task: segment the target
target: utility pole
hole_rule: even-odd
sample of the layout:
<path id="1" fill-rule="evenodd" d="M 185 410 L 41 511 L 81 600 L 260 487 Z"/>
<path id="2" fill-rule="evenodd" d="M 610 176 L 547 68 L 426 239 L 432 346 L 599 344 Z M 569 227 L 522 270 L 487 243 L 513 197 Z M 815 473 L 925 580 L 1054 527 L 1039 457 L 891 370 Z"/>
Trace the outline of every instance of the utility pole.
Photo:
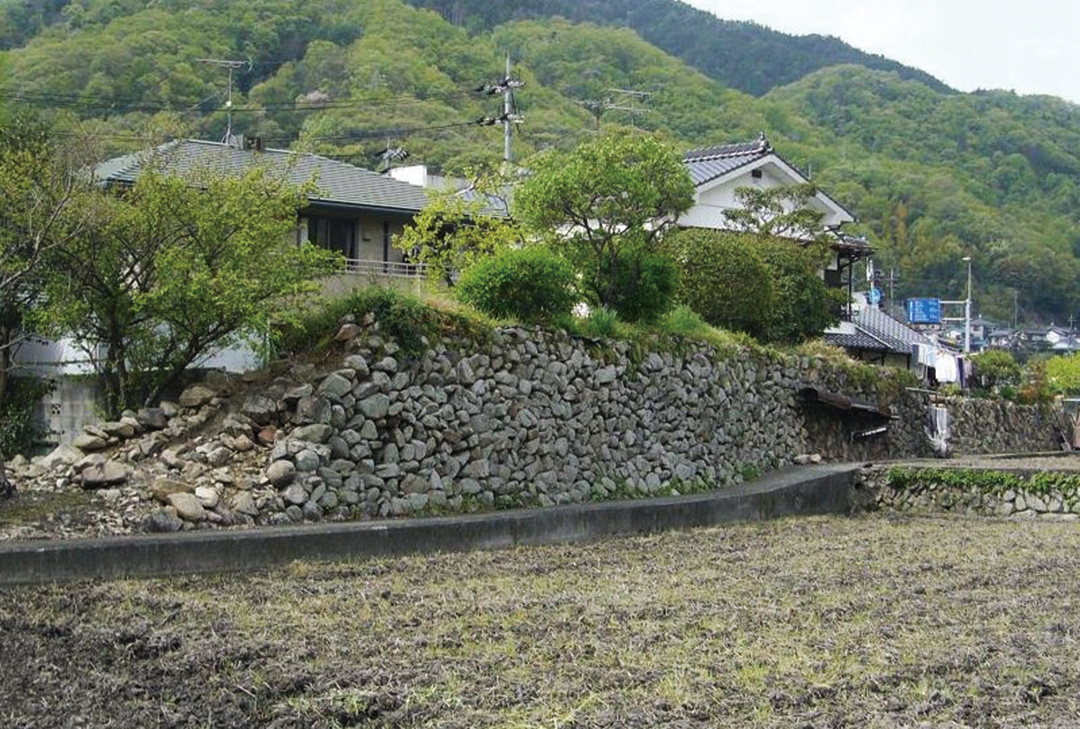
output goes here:
<path id="1" fill-rule="evenodd" d="M 509 167 L 512 162 L 512 146 L 513 124 L 511 118 L 514 110 L 513 95 L 513 87 L 511 84 L 511 75 L 512 69 L 509 51 L 506 56 L 506 68 L 504 90 L 504 159 L 507 165 L 509 172 Z"/>
<path id="2" fill-rule="evenodd" d="M 894 269 L 890 267 L 887 279 L 882 271 L 874 270 L 873 275 L 874 284 L 880 283 L 888 285 L 888 299 L 890 306 L 894 305 L 895 299 L 895 284 L 902 279 Z"/>
<path id="3" fill-rule="evenodd" d="M 969 354 L 971 339 L 971 318 L 972 296 L 972 260 L 970 256 L 962 258 L 967 262 L 967 296 L 965 302 L 965 329 L 964 352 Z"/>
<path id="4" fill-rule="evenodd" d="M 228 69 L 228 90 L 226 103 L 227 117 L 227 131 L 222 141 L 227 144 L 231 144 L 233 140 L 232 129 L 232 110 L 233 74 L 235 70 L 246 66 L 250 70 L 253 64 L 250 60 L 246 61 L 231 60 L 225 59 L 197 59 L 199 62 L 226 68 Z"/>
<path id="5" fill-rule="evenodd" d="M 524 122 L 524 118 L 516 113 L 513 92 L 515 88 L 520 88 L 525 84 L 520 80 L 512 78 L 512 66 L 509 52 L 506 58 L 506 75 L 501 81 L 495 84 L 485 83 L 474 91 L 488 95 L 503 94 L 503 114 L 498 118 L 484 117 L 476 122 L 481 125 L 492 125 L 496 123 L 502 123 L 504 127 L 504 160 L 508 169 L 512 161 L 512 147 L 513 125 Z"/>
<path id="6" fill-rule="evenodd" d="M 651 113 L 651 110 L 637 104 L 639 101 L 643 103 L 648 99 L 651 93 L 627 89 L 612 88 L 607 90 L 623 96 L 619 103 L 612 103 L 607 105 L 606 108 L 626 111 L 630 113 L 631 121 L 631 130 L 633 134 L 636 130 L 636 118 L 638 113 L 644 114 Z"/>
<path id="7" fill-rule="evenodd" d="M 961 259 L 968 264 L 967 279 L 967 295 L 964 300 L 948 301 L 941 300 L 942 305 L 964 305 L 964 317 L 942 317 L 942 321 L 963 321 L 965 326 L 964 333 L 964 345 L 963 352 L 970 353 L 971 333 L 972 286 L 972 260 L 970 256 L 966 256 Z"/>

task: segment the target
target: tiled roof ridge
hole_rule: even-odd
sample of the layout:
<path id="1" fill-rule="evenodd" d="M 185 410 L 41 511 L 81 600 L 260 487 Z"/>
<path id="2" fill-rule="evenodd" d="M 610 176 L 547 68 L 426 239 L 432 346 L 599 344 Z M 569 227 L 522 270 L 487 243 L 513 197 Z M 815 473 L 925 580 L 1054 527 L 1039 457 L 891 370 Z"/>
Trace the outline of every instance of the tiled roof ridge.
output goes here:
<path id="1" fill-rule="evenodd" d="M 774 149 L 762 132 L 757 140 L 750 142 L 742 142 L 691 150 L 685 153 L 684 161 L 704 161 L 757 154 L 764 155 L 772 153 Z"/>
<path id="2" fill-rule="evenodd" d="M 260 153 L 267 154 L 272 153 L 286 156 L 305 157 L 348 167 L 375 175 L 383 176 L 377 172 L 340 160 L 310 152 L 287 149 L 266 147 Z M 252 152 L 252 150 L 243 149 L 224 142 L 218 142 L 210 140 L 194 139 L 187 139 L 175 140 L 181 143 L 188 143 L 228 149 L 238 152 Z"/>

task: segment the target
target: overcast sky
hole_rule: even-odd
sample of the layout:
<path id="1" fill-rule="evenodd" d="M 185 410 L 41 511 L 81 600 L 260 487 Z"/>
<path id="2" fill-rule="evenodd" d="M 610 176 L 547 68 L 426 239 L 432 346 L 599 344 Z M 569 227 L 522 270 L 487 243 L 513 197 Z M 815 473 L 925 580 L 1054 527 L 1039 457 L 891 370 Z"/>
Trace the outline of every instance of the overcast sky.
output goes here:
<path id="1" fill-rule="evenodd" d="M 841 0 L 684 0 L 690 4 L 729 20 L 750 20 L 786 33 L 835 35 L 861 50 L 879 54 L 926 71 L 958 90 L 971 91 L 977 88 L 1013 90 L 1020 94 L 1052 94 L 1080 104 L 1080 0 Z"/>

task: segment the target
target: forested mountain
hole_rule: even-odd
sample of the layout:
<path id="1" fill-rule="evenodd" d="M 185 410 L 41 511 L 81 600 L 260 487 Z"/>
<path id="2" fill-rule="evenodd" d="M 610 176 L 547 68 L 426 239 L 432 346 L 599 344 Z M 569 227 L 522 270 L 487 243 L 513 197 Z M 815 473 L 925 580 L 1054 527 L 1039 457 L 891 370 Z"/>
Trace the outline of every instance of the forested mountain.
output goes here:
<path id="1" fill-rule="evenodd" d="M 808 42 L 744 24 L 724 24 L 669 0 L 505 3 L 461 1 L 440 8 L 448 17 L 395 0 L 47 0 L 0 1 L 0 104 L 32 104 L 72 133 L 91 134 L 105 154 L 147 147 L 172 133 L 220 139 L 225 131 L 229 71 L 205 59 L 243 60 L 233 72 L 233 130 L 263 136 L 276 146 L 300 146 L 374 168 L 386 146 L 402 146 L 418 161 L 447 172 L 498 159 L 502 152 L 501 127 L 476 123 L 501 114 L 501 99 L 476 90 L 502 77 L 508 51 L 525 86 L 516 97 L 525 119 L 513 144 L 519 160 L 547 146 L 569 147 L 601 127 L 628 126 L 653 130 L 683 148 L 750 139 L 764 130 L 783 157 L 802 168 L 854 211 L 879 250 L 878 265 L 899 270 L 901 295 L 961 296 L 965 254 L 974 256 L 978 310 L 1009 317 L 1016 288 L 1023 318 L 1064 321 L 1080 307 L 1080 108 L 1057 99 L 998 92 L 955 94 L 928 76 L 873 57 L 806 51 Z M 738 54 L 746 69 L 724 64 L 709 46 L 690 42 L 705 25 L 757 32 L 767 51 Z M 629 10 L 651 14 L 650 30 L 668 26 L 684 60 L 673 57 L 618 22 Z M 619 98 L 616 87 L 649 95 Z M 770 64 L 787 53 L 800 62 Z M 542 12 L 564 16 L 521 19 Z"/>
<path id="2" fill-rule="evenodd" d="M 858 64 L 871 69 L 897 72 L 901 78 L 917 79 L 939 91 L 949 91 L 947 86 L 929 74 L 877 55 L 861 51 L 837 38 L 818 35 L 795 36 L 781 33 L 754 23 L 722 20 L 711 14 L 676 0 L 468 0 L 406 0 L 415 6 L 435 9 L 451 22 L 475 30 L 486 30 L 508 21 L 560 17 L 576 22 L 591 22 L 607 26 L 631 28 L 652 44 L 727 85 L 754 95 L 760 95 L 777 86 L 785 85 L 821 68 L 843 64 Z"/>

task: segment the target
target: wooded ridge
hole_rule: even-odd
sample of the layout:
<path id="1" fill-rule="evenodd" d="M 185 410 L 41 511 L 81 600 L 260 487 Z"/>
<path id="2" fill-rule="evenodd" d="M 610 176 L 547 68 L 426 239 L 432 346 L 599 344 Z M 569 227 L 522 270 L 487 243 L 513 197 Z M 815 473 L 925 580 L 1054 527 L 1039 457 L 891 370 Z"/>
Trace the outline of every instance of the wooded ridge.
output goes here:
<path id="1" fill-rule="evenodd" d="M 501 99 L 474 90 L 502 78 L 508 51 L 525 86 L 516 97 L 525 120 L 513 142 L 518 160 L 547 147 L 569 148 L 599 128 L 634 125 L 685 149 L 754 138 L 763 130 L 783 157 L 802 169 L 860 217 L 860 227 L 879 251 L 877 266 L 901 273 L 896 295 L 960 296 L 966 271 L 960 258 L 973 255 L 977 312 L 1011 320 L 1015 288 L 1022 323 L 1068 321 L 1080 304 L 1074 283 L 1080 271 L 1080 107 L 1052 97 L 1021 97 L 1003 90 L 958 94 L 928 74 L 861 52 L 833 38 L 787 36 L 753 24 L 725 22 L 672 0 L 502 3 L 414 1 L 441 11 L 419 9 L 398 0 L 255 0 L 241 4 L 217 0 L 0 1 L 0 106 L 34 105 L 72 133 L 90 134 L 103 155 L 143 148 L 172 135 L 220 139 L 225 130 L 229 71 L 204 59 L 243 60 L 233 72 L 234 128 L 280 147 L 298 146 L 372 168 L 387 145 L 404 147 L 415 161 L 449 173 L 497 160 L 503 151 L 500 129 L 477 122 L 502 114 Z M 612 89 L 638 91 L 630 100 Z"/>

